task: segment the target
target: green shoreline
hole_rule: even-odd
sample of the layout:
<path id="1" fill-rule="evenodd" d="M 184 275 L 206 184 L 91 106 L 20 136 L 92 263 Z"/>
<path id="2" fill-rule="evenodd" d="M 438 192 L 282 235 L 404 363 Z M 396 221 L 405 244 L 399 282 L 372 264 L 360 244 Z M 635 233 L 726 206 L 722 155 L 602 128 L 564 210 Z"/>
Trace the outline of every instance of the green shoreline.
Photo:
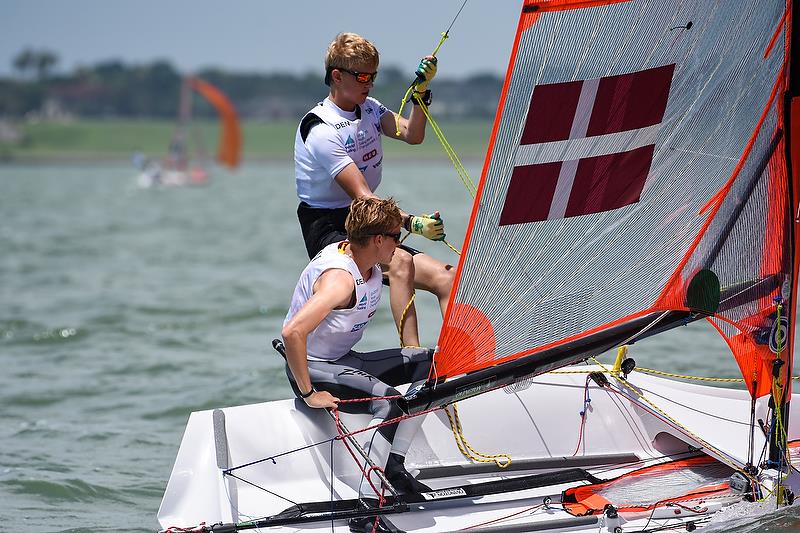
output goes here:
<path id="1" fill-rule="evenodd" d="M 171 121 L 109 119 L 105 120 L 79 120 L 64 122 L 45 122 L 14 125 L 22 138 L 15 142 L 0 142 L 0 164 L 79 164 L 130 161 L 131 156 L 138 151 L 156 159 L 164 155 L 175 127 Z M 244 144 L 242 157 L 244 164 L 262 162 L 291 161 L 296 127 L 296 121 L 245 121 L 242 125 Z M 449 143 L 464 162 L 481 161 L 484 157 L 491 127 L 491 122 L 474 120 L 438 123 Z M 413 160 L 432 160 L 447 159 L 442 147 L 429 126 L 424 144 L 417 146 L 410 146 L 400 142 L 384 142 L 384 151 L 389 157 Z M 205 153 L 215 153 L 215 140 L 218 134 L 217 125 L 211 121 L 195 121 L 189 138 L 198 138 L 205 147 Z"/>

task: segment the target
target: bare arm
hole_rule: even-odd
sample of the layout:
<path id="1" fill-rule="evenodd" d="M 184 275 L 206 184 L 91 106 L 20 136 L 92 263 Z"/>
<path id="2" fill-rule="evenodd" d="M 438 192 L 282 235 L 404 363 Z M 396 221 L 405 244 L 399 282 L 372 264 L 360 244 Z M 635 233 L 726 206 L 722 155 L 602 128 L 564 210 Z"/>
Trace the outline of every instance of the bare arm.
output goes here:
<path id="1" fill-rule="evenodd" d="M 383 132 L 390 138 L 402 140 L 409 144 L 419 144 L 423 142 L 425 134 L 425 128 L 427 120 L 419 105 L 411 105 L 412 109 L 408 119 L 392 111 L 387 111 L 381 118 L 381 127 Z M 400 134 L 397 137 L 398 123 Z"/>
<path id="2" fill-rule="evenodd" d="M 378 197 L 370 189 L 363 175 L 354 162 L 346 166 L 340 173 L 336 175 L 335 180 L 352 199 L 356 199 L 364 197 Z M 401 211 L 404 227 L 408 217 L 407 213 Z M 390 113 L 387 112 L 384 117 Z"/>
<path id="3" fill-rule="evenodd" d="M 315 283 L 313 295 L 283 328 L 282 335 L 285 343 L 287 363 L 301 392 L 306 393 L 312 389 L 308 370 L 307 353 L 307 337 L 325 318 L 334 309 L 346 306 L 349 302 L 354 288 L 352 275 L 342 269 L 332 269 L 323 273 Z M 304 400 L 311 408 L 336 407 L 337 398 L 326 391 L 317 391 Z"/>
<path id="4" fill-rule="evenodd" d="M 350 163 L 335 176 L 336 181 L 353 200 L 364 197 L 377 197 L 370 189 L 364 176 L 358 168 L 355 163 Z"/>

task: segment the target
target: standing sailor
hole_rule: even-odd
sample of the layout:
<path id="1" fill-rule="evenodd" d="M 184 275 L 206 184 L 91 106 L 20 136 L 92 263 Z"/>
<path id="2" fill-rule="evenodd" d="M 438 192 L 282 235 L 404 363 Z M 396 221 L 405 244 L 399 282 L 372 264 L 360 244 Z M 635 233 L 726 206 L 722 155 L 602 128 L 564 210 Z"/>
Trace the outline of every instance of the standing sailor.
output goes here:
<path id="1" fill-rule="evenodd" d="M 400 393 L 393 387 L 407 382 L 417 386 L 426 380 L 431 364 L 431 351 L 423 348 L 397 348 L 361 353 L 352 350 L 373 317 L 380 301 L 382 286 L 382 274 L 378 263 L 390 265 L 400 237 L 402 216 L 394 200 L 368 197 L 354 200 L 345 223 L 348 239 L 328 245 L 304 269 L 296 286 L 282 332 L 286 349 L 287 375 L 296 395 L 312 408 L 335 408 L 340 399 L 393 396 Z M 368 432 L 364 447 L 375 464 L 384 468 L 387 479 L 399 492 L 424 492 L 430 489 L 412 477 L 404 467 L 405 456 L 423 418 L 415 417 Z M 343 403 L 339 408 L 348 412 L 370 413 L 373 417 L 371 426 L 403 414 L 394 400 L 376 399 L 368 402 Z M 373 499 L 377 496 L 365 477 L 359 488 L 360 496 Z M 357 530 L 372 526 L 372 522 L 354 519 L 350 525 Z"/>
<path id="2" fill-rule="evenodd" d="M 346 235 L 344 222 L 352 199 L 372 197 L 381 180 L 383 156 L 381 134 L 413 144 L 420 144 L 424 139 L 426 118 L 418 102 L 430 103 L 431 94 L 427 87 L 437 70 L 436 59 L 431 56 L 423 58 L 417 71 L 419 80 L 412 95 L 413 108 L 408 119 L 388 109 L 369 95 L 377 73 L 380 54 L 371 42 L 354 33 L 340 33 L 328 48 L 325 60 L 326 74 L 325 83 L 330 86 L 330 95 L 306 114 L 298 128 L 295 141 L 295 171 L 297 192 L 299 199 L 298 216 L 309 257 L 313 257 L 328 244 L 341 241 Z M 390 303 L 393 316 L 402 334 L 402 346 L 419 346 L 419 338 L 416 313 L 413 302 L 403 316 L 416 287 L 432 292 L 437 297 L 443 315 L 446 309 L 454 276 L 452 267 L 405 246 L 400 246 L 391 261 L 382 265 L 390 282 Z M 442 219 L 437 212 L 432 215 L 417 216 L 402 213 L 402 225 L 407 230 L 433 240 L 443 240 L 445 236 Z"/>

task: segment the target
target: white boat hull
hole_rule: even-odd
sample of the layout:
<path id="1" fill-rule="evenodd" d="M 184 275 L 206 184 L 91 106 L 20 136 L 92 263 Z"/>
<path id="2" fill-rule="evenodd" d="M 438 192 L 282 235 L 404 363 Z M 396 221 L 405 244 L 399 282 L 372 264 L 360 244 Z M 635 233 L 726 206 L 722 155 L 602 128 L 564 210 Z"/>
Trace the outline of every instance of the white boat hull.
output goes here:
<path id="1" fill-rule="evenodd" d="M 209 173 L 202 167 L 196 166 L 186 170 L 170 169 L 162 169 L 158 168 L 143 171 L 137 177 L 137 184 L 139 188 L 170 187 L 178 187 L 207 185 L 210 179 Z"/>
<path id="2" fill-rule="evenodd" d="M 747 392 L 678 382 L 639 373 L 632 374 L 627 388 L 611 377 L 611 388 L 601 388 L 590 380 L 588 409 L 582 434 L 581 423 L 586 377 L 584 373 L 553 373 L 536 378 L 528 389 L 513 393 L 497 390 L 458 404 L 464 433 L 474 449 L 488 454 L 507 453 L 514 461 L 505 471 L 494 464 L 473 463 L 460 453 L 445 412 L 428 413 L 407 457 L 406 466 L 434 490 L 578 467 L 604 480 L 650 465 L 703 452 L 733 467 L 746 464 L 748 455 L 750 400 Z M 328 441 L 338 433 L 327 412 L 311 409 L 293 399 L 223 409 L 225 436 L 217 429 L 216 444 L 213 411 L 192 413 L 157 517 L 163 527 L 234 522 L 275 515 L 297 503 L 355 499 L 361 474 L 341 441 Z M 645 512 L 622 512 L 618 518 L 599 516 L 574 517 L 557 504 L 543 505 L 546 496 L 557 502 L 563 490 L 586 482 L 572 482 L 533 489 L 412 506 L 411 511 L 387 516 L 390 522 L 403 531 L 452 531 L 464 528 L 518 530 L 543 529 L 596 532 L 600 528 L 631 530 L 683 520 L 693 522 L 741 499 L 740 494 L 721 495 Z M 332 530 L 331 520 L 285 526 L 284 531 Z M 365 427 L 370 420 L 365 416 L 342 415 L 349 430 Z M 762 430 L 753 435 L 756 460 L 766 441 Z M 756 404 L 756 419 L 767 420 L 767 403 L 765 398 Z M 256 462 L 249 466 L 230 471 L 241 480 L 223 474 L 217 463 L 234 467 Z M 797 410 L 792 410 L 789 428 L 798 428 Z M 333 527 L 347 531 L 346 521 L 338 520 Z M 287 455 L 280 454 L 300 448 L 305 448 Z M 584 372 L 589 366 L 572 368 Z M 797 430 L 788 439 L 798 439 Z"/>

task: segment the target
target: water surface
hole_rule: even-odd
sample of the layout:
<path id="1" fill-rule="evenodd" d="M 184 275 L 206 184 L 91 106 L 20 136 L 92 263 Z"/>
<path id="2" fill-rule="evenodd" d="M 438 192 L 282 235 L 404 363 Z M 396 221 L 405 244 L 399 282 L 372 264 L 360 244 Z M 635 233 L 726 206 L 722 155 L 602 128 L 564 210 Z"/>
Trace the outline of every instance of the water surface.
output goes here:
<path id="1" fill-rule="evenodd" d="M 280 360 L 269 344 L 278 334 L 296 279 L 307 260 L 296 220 L 292 165 L 288 162 L 247 166 L 235 175 L 219 173 L 209 187 L 142 191 L 135 186 L 134 172 L 126 165 L 24 167 L 0 166 L 0 365 L 0 531 L 158 531 L 155 515 L 190 411 L 290 397 Z M 418 213 L 442 210 L 450 242 L 460 248 L 472 201 L 450 166 L 388 161 L 382 195 L 394 195 L 406 210 Z M 632 353 L 640 365 L 704 375 L 737 376 L 736 368 L 722 343 L 704 326 L 693 326 L 638 344 Z M 385 304 L 362 340 L 361 349 L 381 349 L 398 336 Z M 435 344 L 441 316 L 432 296 L 422 293 L 417 297 L 423 344 Z M 800 525 L 795 515 L 783 515 L 758 526 L 762 532 Z M 417 240 L 413 243 L 444 261 L 458 261 L 447 247 Z M 467 165 L 476 180 L 478 164 Z"/>

